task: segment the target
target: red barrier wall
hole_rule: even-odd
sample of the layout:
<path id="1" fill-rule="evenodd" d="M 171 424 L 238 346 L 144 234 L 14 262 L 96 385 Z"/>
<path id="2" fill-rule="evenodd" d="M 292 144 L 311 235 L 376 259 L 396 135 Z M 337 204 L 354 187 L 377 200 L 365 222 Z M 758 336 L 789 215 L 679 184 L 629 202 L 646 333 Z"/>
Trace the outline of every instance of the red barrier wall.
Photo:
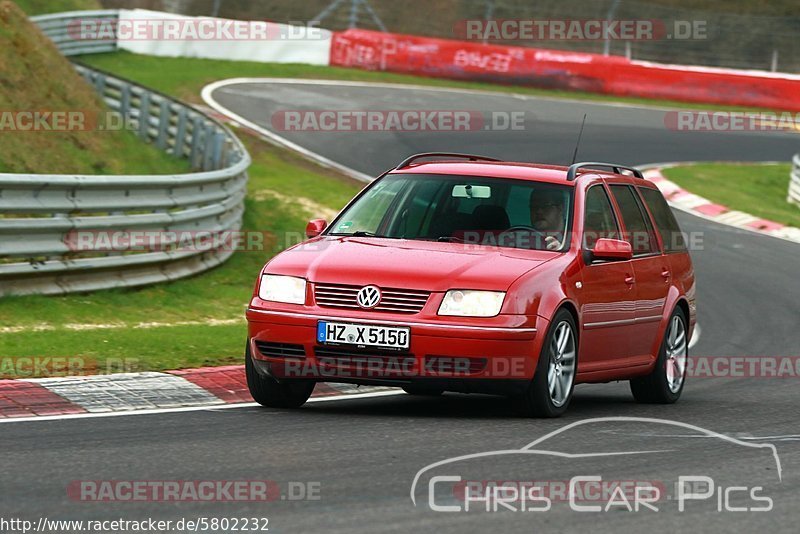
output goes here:
<path id="1" fill-rule="evenodd" d="M 616 95 L 768 108 L 779 110 L 800 111 L 800 76 L 759 72 L 660 64 L 628 60 L 624 57 L 529 48 L 479 44 L 470 42 L 420 37 L 355 29 L 334 33 L 331 51 L 331 65 L 414 74 L 427 76 L 532 86 L 546 88 L 584 91 Z"/>

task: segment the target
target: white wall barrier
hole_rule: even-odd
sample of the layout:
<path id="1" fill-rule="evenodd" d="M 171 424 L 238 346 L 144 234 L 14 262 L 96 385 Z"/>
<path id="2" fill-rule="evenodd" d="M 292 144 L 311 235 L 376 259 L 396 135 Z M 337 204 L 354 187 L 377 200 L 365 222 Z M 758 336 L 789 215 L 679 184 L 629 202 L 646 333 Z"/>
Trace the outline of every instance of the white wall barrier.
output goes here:
<path id="1" fill-rule="evenodd" d="M 298 63 L 316 65 L 328 65 L 333 32 L 314 26 L 289 25 L 263 21 L 242 21 L 205 17 L 192 17 L 140 9 L 128 10 L 119 10 L 116 37 L 118 48 L 135 53 L 166 57 L 184 57 L 277 63 Z"/>

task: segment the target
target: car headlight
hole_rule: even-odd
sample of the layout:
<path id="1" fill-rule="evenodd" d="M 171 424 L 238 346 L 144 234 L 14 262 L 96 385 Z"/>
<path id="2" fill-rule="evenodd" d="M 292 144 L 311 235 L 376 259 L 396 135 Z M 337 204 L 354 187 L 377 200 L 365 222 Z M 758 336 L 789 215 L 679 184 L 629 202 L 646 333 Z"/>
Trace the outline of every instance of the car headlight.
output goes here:
<path id="1" fill-rule="evenodd" d="M 259 297 L 263 300 L 294 304 L 305 304 L 306 298 L 306 279 L 289 276 L 271 275 L 263 275 L 261 281 L 259 289 Z"/>
<path id="2" fill-rule="evenodd" d="M 502 306 L 506 292 L 479 291 L 469 290 L 451 290 L 446 293 L 437 315 L 455 316 L 490 317 L 498 315 Z"/>

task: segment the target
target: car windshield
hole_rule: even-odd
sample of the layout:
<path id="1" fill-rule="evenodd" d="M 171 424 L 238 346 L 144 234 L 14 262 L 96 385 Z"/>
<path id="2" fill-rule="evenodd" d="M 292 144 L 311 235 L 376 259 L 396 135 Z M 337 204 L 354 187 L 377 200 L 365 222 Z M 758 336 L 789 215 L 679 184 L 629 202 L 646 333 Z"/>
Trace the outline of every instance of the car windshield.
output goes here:
<path id="1" fill-rule="evenodd" d="M 369 188 L 333 222 L 326 235 L 426 240 L 528 249 L 563 251 L 568 248 L 572 211 L 573 187 L 522 180 L 450 175 L 390 174 L 381 179 Z"/>

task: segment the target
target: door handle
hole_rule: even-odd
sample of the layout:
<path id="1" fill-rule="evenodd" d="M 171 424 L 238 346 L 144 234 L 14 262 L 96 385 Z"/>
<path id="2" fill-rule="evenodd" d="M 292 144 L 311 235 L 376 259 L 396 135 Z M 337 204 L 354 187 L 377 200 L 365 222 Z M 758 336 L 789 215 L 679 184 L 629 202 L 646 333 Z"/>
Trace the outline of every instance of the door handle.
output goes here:
<path id="1" fill-rule="evenodd" d="M 666 269 L 661 272 L 661 276 L 668 280 L 670 278 L 671 274 L 672 273 L 668 270 Z"/>
<path id="2" fill-rule="evenodd" d="M 631 285 L 635 282 L 635 278 L 632 276 L 628 275 L 624 280 L 626 284 Z"/>

